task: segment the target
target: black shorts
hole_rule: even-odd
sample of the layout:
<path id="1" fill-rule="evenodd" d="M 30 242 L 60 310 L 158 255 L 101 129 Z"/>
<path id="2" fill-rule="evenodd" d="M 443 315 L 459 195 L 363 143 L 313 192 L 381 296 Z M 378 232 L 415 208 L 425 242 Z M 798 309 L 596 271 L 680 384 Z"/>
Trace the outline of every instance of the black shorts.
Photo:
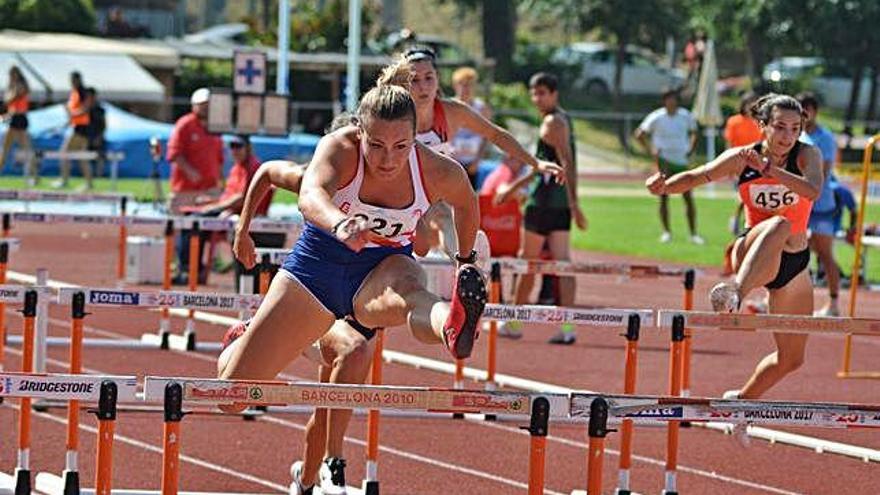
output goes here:
<path id="1" fill-rule="evenodd" d="M 772 290 L 781 288 L 785 286 L 800 273 L 808 267 L 810 259 L 810 251 L 808 247 L 803 250 L 795 253 L 783 251 L 780 262 L 780 265 L 776 277 L 770 282 L 765 284 L 765 288 Z M 751 229 L 746 227 L 736 238 L 744 238 Z"/>
<path id="2" fill-rule="evenodd" d="M 378 329 L 376 328 L 369 328 L 365 326 L 359 322 L 353 317 L 347 317 L 343 320 L 356 331 L 364 337 L 367 342 L 374 338 Z"/>
<path id="3" fill-rule="evenodd" d="M 551 232 L 558 231 L 570 231 L 571 227 L 571 211 L 567 208 L 554 208 L 526 207 L 524 215 L 524 229 L 542 236 L 548 236 Z"/>
<path id="4" fill-rule="evenodd" d="M 10 128 L 14 129 L 27 130 L 29 123 L 26 114 L 20 113 L 16 113 L 11 116 L 9 124 Z"/>
<path id="5" fill-rule="evenodd" d="M 810 259 L 810 250 L 808 248 L 795 253 L 783 251 L 778 272 L 774 279 L 764 286 L 768 289 L 779 289 L 785 286 L 800 273 L 808 267 Z"/>

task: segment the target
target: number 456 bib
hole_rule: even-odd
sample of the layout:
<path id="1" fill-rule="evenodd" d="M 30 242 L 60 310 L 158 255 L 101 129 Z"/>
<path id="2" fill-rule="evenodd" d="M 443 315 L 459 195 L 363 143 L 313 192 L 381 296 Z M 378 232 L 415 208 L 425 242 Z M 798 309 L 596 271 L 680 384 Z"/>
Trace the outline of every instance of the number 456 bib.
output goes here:
<path id="1" fill-rule="evenodd" d="M 792 206 L 797 204 L 799 200 L 799 196 L 783 185 L 779 184 L 753 184 L 749 186 L 749 198 L 752 206 L 763 211 L 776 212 L 787 209 Z"/>

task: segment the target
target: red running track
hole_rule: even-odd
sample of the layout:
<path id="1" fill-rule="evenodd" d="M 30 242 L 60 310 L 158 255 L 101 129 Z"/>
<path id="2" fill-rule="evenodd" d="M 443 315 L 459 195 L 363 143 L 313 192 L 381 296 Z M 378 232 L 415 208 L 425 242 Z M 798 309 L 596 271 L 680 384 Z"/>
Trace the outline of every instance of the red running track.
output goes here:
<path id="1" fill-rule="evenodd" d="M 458 493 L 479 494 L 524 493 L 527 481 L 528 437 L 515 424 L 437 419 L 383 418 L 381 429 L 380 477 L 383 493 L 406 494 Z M 678 480 L 680 494 L 807 493 L 880 493 L 880 471 L 876 465 L 849 458 L 755 440 L 747 450 L 720 433 L 695 428 L 682 430 Z M 300 454 L 305 415 L 270 414 L 253 423 L 226 416 L 194 416 L 183 419 L 181 490 L 281 493 L 289 482 L 288 467 Z M 553 347 L 543 343 L 555 329 L 530 326 L 521 341 L 500 340 L 498 372 L 564 386 L 616 393 L 622 389 L 623 341 L 616 330 L 582 330 L 576 346 Z M 87 235 L 74 226 L 61 226 L 50 230 L 18 226 L 13 234 L 23 239 L 23 249 L 11 255 L 10 269 L 31 274 L 38 267 L 49 267 L 51 278 L 90 286 L 114 286 L 115 261 L 105 255 L 114 252 L 115 234 L 112 229 L 90 228 Z M 771 336 L 760 334 L 696 334 L 692 394 L 714 396 L 743 382 L 757 361 L 772 348 Z M 876 381 L 836 380 L 842 345 L 841 338 L 812 337 L 804 367 L 770 393 L 767 399 L 880 402 Z M 142 413 L 120 413 L 115 447 L 114 486 L 157 490 L 160 478 L 161 416 Z M 214 356 L 188 353 L 86 349 L 83 365 L 96 373 L 214 376 Z M 618 281 L 615 277 L 581 277 L 576 301 L 579 305 L 647 308 L 676 308 L 681 304 L 681 281 L 671 279 Z M 566 493 L 585 486 L 585 427 L 551 424 L 547 450 L 547 493 Z M 638 429 L 635 436 L 632 486 L 639 493 L 659 493 L 664 483 L 665 429 Z M 61 472 L 64 456 L 64 410 L 34 416 L 31 471 Z M 86 337 L 134 337 L 157 328 L 158 313 L 133 310 L 101 309 L 86 318 Z M 663 394 L 667 389 L 668 335 L 646 328 L 641 335 L 638 392 Z M 365 419 L 357 416 L 347 432 L 348 485 L 359 485 L 363 476 Z M 0 469 L 11 474 L 15 461 L 14 400 L 0 406 Z M 452 377 L 398 365 L 387 365 L 384 374 L 389 384 L 449 386 Z M 403 328 L 386 331 L 387 348 L 447 362 L 447 354 L 438 346 L 419 344 Z M 880 431 L 792 429 L 798 433 L 880 450 Z M 92 486 L 95 434 L 81 429 L 81 471 L 85 486 Z M 605 468 L 605 491 L 612 493 L 617 475 L 617 435 L 611 434 Z M 877 352 L 880 342 L 858 338 L 854 364 L 864 367 Z M 50 335 L 67 335 L 68 308 L 52 307 Z M 861 293 L 859 316 L 880 317 L 880 296 Z M 698 279 L 696 309 L 707 309 L 706 291 L 718 277 L 710 270 Z M 299 359 L 284 372 L 291 377 L 314 377 L 316 367 Z M 67 349 L 50 349 L 50 371 L 62 372 L 67 364 Z M 197 332 L 203 340 L 218 340 L 224 329 L 199 322 Z M 591 253 L 577 253 L 578 260 L 634 261 Z M 479 343 L 469 366 L 484 368 L 485 347 Z M 6 349 L 6 369 L 17 369 L 20 360 L 15 348 Z M 230 277 L 214 277 L 211 290 L 232 290 Z M 10 309 L 8 315 L 10 333 L 18 333 L 21 319 Z M 83 414 L 82 428 L 95 428 L 95 420 Z M 174 320 L 175 330 L 183 328 L 182 320 Z M 817 303 L 825 295 L 817 290 Z"/>

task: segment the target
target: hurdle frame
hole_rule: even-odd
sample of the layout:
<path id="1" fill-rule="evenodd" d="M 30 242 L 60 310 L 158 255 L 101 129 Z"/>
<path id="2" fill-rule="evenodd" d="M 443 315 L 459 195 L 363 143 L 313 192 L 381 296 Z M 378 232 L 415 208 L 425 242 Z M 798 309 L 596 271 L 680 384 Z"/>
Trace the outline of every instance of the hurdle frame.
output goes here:
<path id="1" fill-rule="evenodd" d="M 880 139 L 880 134 L 874 134 L 868 141 L 864 148 L 860 198 L 856 220 L 856 233 L 854 241 L 854 256 L 851 274 L 849 294 L 849 317 L 855 317 L 861 266 L 861 255 L 864 248 L 863 241 L 865 214 L 867 207 L 867 193 L 872 170 L 872 158 L 874 149 Z M 853 371 L 851 365 L 853 344 L 851 335 L 846 335 L 844 342 L 841 370 L 835 376 L 846 379 L 880 379 L 880 370 L 867 370 Z"/>

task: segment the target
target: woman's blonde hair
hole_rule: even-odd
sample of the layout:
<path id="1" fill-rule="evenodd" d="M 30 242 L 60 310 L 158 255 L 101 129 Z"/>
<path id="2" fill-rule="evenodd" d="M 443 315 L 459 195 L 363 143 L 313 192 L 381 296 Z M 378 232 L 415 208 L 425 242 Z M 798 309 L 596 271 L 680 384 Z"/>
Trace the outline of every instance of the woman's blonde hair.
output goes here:
<path id="1" fill-rule="evenodd" d="M 411 119 L 414 134 L 416 130 L 416 113 L 415 104 L 410 94 L 410 86 L 413 76 L 411 66 L 405 58 L 401 57 L 390 65 L 384 68 L 377 81 L 376 86 L 363 95 L 358 106 L 355 116 L 362 125 L 369 119 L 377 118 L 385 120 Z"/>
<path id="2" fill-rule="evenodd" d="M 453 84 L 457 84 L 467 82 L 476 82 L 478 79 L 478 73 L 474 68 L 470 67 L 462 67 L 457 69 L 453 72 L 452 79 Z"/>

